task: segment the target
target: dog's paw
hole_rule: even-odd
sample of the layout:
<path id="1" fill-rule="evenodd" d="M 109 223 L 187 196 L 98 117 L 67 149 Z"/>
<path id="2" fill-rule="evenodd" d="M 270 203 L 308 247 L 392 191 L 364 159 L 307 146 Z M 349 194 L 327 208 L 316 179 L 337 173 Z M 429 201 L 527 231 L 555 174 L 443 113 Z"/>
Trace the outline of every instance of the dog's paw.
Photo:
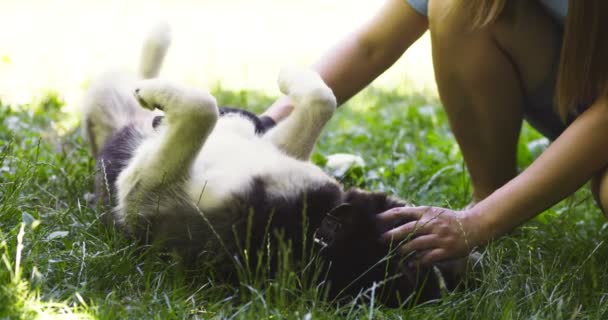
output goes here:
<path id="1" fill-rule="evenodd" d="M 215 98 L 204 90 L 182 86 L 162 79 L 155 78 L 141 81 L 136 85 L 134 92 L 135 97 L 142 107 L 151 110 L 158 109 L 163 111 L 168 114 L 174 113 L 177 114 L 193 114 L 207 113 L 218 114 L 217 105 Z"/>
<path id="2" fill-rule="evenodd" d="M 295 108 L 312 106 L 333 112 L 336 107 L 336 99 L 332 91 L 317 73 L 309 69 L 292 67 L 282 69 L 279 75 L 278 82 L 281 92 L 289 96 L 293 103 Z"/>
<path id="3" fill-rule="evenodd" d="M 166 106 L 171 99 L 169 96 L 175 94 L 176 88 L 169 82 L 158 79 L 152 79 L 150 80 L 143 80 L 138 82 L 134 91 L 134 95 L 136 99 L 143 108 L 151 110 L 159 109 L 164 111 Z"/>

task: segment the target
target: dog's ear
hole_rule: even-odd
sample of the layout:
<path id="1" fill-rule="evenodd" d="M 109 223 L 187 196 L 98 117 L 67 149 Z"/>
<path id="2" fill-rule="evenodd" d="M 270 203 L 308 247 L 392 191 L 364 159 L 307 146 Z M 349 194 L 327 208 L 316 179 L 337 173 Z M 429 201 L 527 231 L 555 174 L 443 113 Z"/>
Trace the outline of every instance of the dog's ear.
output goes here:
<path id="1" fill-rule="evenodd" d="M 344 203 L 332 209 L 328 214 L 340 220 L 345 221 L 351 221 L 353 218 L 355 208 L 349 203 Z"/>
<path id="2" fill-rule="evenodd" d="M 358 189 L 352 189 L 347 191 L 345 197 L 345 202 L 350 203 L 353 208 L 351 209 L 353 217 L 356 217 L 358 223 L 364 226 L 369 230 L 375 230 L 374 233 L 380 234 L 388 230 L 394 226 L 392 225 L 379 224 L 375 216 L 390 209 L 397 207 L 407 206 L 409 204 L 402 200 L 390 196 L 385 193 L 377 192 L 369 192 Z M 368 229 L 370 225 L 372 228 Z"/>

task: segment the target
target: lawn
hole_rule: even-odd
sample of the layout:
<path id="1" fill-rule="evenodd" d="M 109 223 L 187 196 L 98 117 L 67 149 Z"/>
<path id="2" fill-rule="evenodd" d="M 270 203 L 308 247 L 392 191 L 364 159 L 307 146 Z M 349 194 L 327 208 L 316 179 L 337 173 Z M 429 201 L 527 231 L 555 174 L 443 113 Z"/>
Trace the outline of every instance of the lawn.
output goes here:
<path id="1" fill-rule="evenodd" d="M 175 261 L 150 248 L 141 248 L 101 224 L 97 216 L 101 209 L 90 203 L 95 167 L 78 125 L 79 98 L 92 76 L 112 65 L 135 67 L 142 34 L 160 17 L 172 23 L 174 39 L 162 75 L 187 84 L 212 88 L 220 103 L 261 111 L 271 103 L 278 93 L 274 80 L 281 66 L 289 64 L 310 64 L 334 42 L 370 16 L 381 2 L 340 0 L 154 0 L 3 0 L 0 12 L 0 207 L 0 319 L 367 319 L 608 319 L 608 274 L 607 225 L 586 187 L 509 235 L 480 249 L 483 259 L 468 279 L 472 286 L 433 302 L 396 309 L 385 308 L 362 297 L 337 303 L 323 299 L 323 288 L 311 285 L 312 271 L 286 261 L 276 278 L 242 276 L 237 286 L 220 280 L 215 266 L 204 265 L 196 272 L 186 273 Z M 363 157 L 367 165 L 342 175 L 327 168 L 347 185 L 387 192 L 417 204 L 462 208 L 470 202 L 471 191 L 461 155 L 435 94 L 428 35 L 411 48 L 398 63 L 339 111 L 329 123 L 312 158 L 321 167 L 329 154 L 348 152 Z M 524 126 L 518 150 L 518 165 L 523 171 L 546 147 L 548 142 L 528 126 Z"/>
<path id="2" fill-rule="evenodd" d="M 94 162 L 79 130 L 57 130 L 57 123 L 65 117 L 61 99 L 50 96 L 25 106 L 0 104 L 0 281 L 0 318 L 121 319 L 342 319 L 605 319 L 608 315 L 608 274 L 608 255 L 605 242 L 608 232 L 604 219 L 594 205 L 588 190 L 584 189 L 511 234 L 481 249 L 483 257 L 479 266 L 469 277 L 475 285 L 427 304 L 399 309 L 388 309 L 360 298 L 338 304 L 322 299 L 322 289 L 307 283 L 311 275 L 286 262 L 276 278 L 242 278 L 239 285 L 229 285 L 218 278 L 212 266 L 203 266 L 196 275 L 186 274 L 178 264 L 151 249 L 139 248 L 127 239 L 104 227 L 97 218 L 100 209 L 87 203 L 93 188 Z M 446 118 L 435 98 L 374 87 L 367 89 L 336 114 L 319 142 L 314 158 L 319 164 L 331 153 L 346 152 L 362 156 L 368 165 L 364 168 L 350 172 L 343 177 L 344 184 L 385 191 L 416 203 L 461 208 L 470 201 L 470 187 L 461 155 L 449 130 Z M 221 104 L 245 106 L 254 111 L 262 110 L 274 99 L 260 92 L 224 90 L 218 87 L 214 91 Z M 547 141 L 526 125 L 519 146 L 519 166 L 523 169 L 546 147 Z"/>

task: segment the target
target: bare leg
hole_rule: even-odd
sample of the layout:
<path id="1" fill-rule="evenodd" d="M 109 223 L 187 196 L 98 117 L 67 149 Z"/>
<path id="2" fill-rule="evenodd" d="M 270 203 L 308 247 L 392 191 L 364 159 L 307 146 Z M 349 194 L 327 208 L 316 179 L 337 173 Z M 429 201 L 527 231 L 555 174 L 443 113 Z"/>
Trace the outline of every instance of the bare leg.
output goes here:
<path id="1" fill-rule="evenodd" d="M 482 29 L 472 30 L 468 13 L 456 7 L 451 8 L 455 0 L 431 0 L 429 6 L 429 17 L 435 70 L 439 92 L 451 126 L 461 149 L 470 174 L 474 190 L 473 198 L 477 201 L 483 199 L 516 175 L 516 159 L 517 143 L 522 122 L 526 96 L 538 90 L 551 74 L 553 59 L 559 51 L 558 26 L 535 1 L 519 0 L 510 1 L 503 16 L 495 23 Z"/>
<path id="2" fill-rule="evenodd" d="M 281 71 L 279 78 L 279 85 L 282 92 L 289 96 L 294 105 L 294 111 L 283 121 L 265 135 L 263 139 L 269 139 L 281 149 L 291 156 L 303 160 L 308 160 L 316 142 L 324 126 L 333 114 L 336 108 L 336 100 L 331 90 L 315 72 L 302 69 L 286 69 Z"/>

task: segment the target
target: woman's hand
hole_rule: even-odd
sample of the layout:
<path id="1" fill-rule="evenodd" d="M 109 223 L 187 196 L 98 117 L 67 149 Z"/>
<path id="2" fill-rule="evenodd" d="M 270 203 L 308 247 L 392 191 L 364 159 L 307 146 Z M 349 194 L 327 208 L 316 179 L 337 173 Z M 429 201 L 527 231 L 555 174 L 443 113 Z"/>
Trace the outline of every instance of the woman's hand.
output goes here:
<path id="1" fill-rule="evenodd" d="M 405 220 L 410 221 L 388 231 L 382 235 L 382 241 L 393 241 L 398 243 L 404 240 L 409 240 L 399 248 L 399 252 L 404 255 L 416 252 L 416 260 L 423 264 L 430 264 L 445 260 L 464 257 L 475 247 L 480 244 L 479 237 L 470 230 L 479 230 L 471 222 L 469 211 L 455 211 L 443 208 L 423 206 L 425 207 L 399 207 L 383 212 L 377 216 L 381 223 L 392 225 L 396 222 Z"/>

